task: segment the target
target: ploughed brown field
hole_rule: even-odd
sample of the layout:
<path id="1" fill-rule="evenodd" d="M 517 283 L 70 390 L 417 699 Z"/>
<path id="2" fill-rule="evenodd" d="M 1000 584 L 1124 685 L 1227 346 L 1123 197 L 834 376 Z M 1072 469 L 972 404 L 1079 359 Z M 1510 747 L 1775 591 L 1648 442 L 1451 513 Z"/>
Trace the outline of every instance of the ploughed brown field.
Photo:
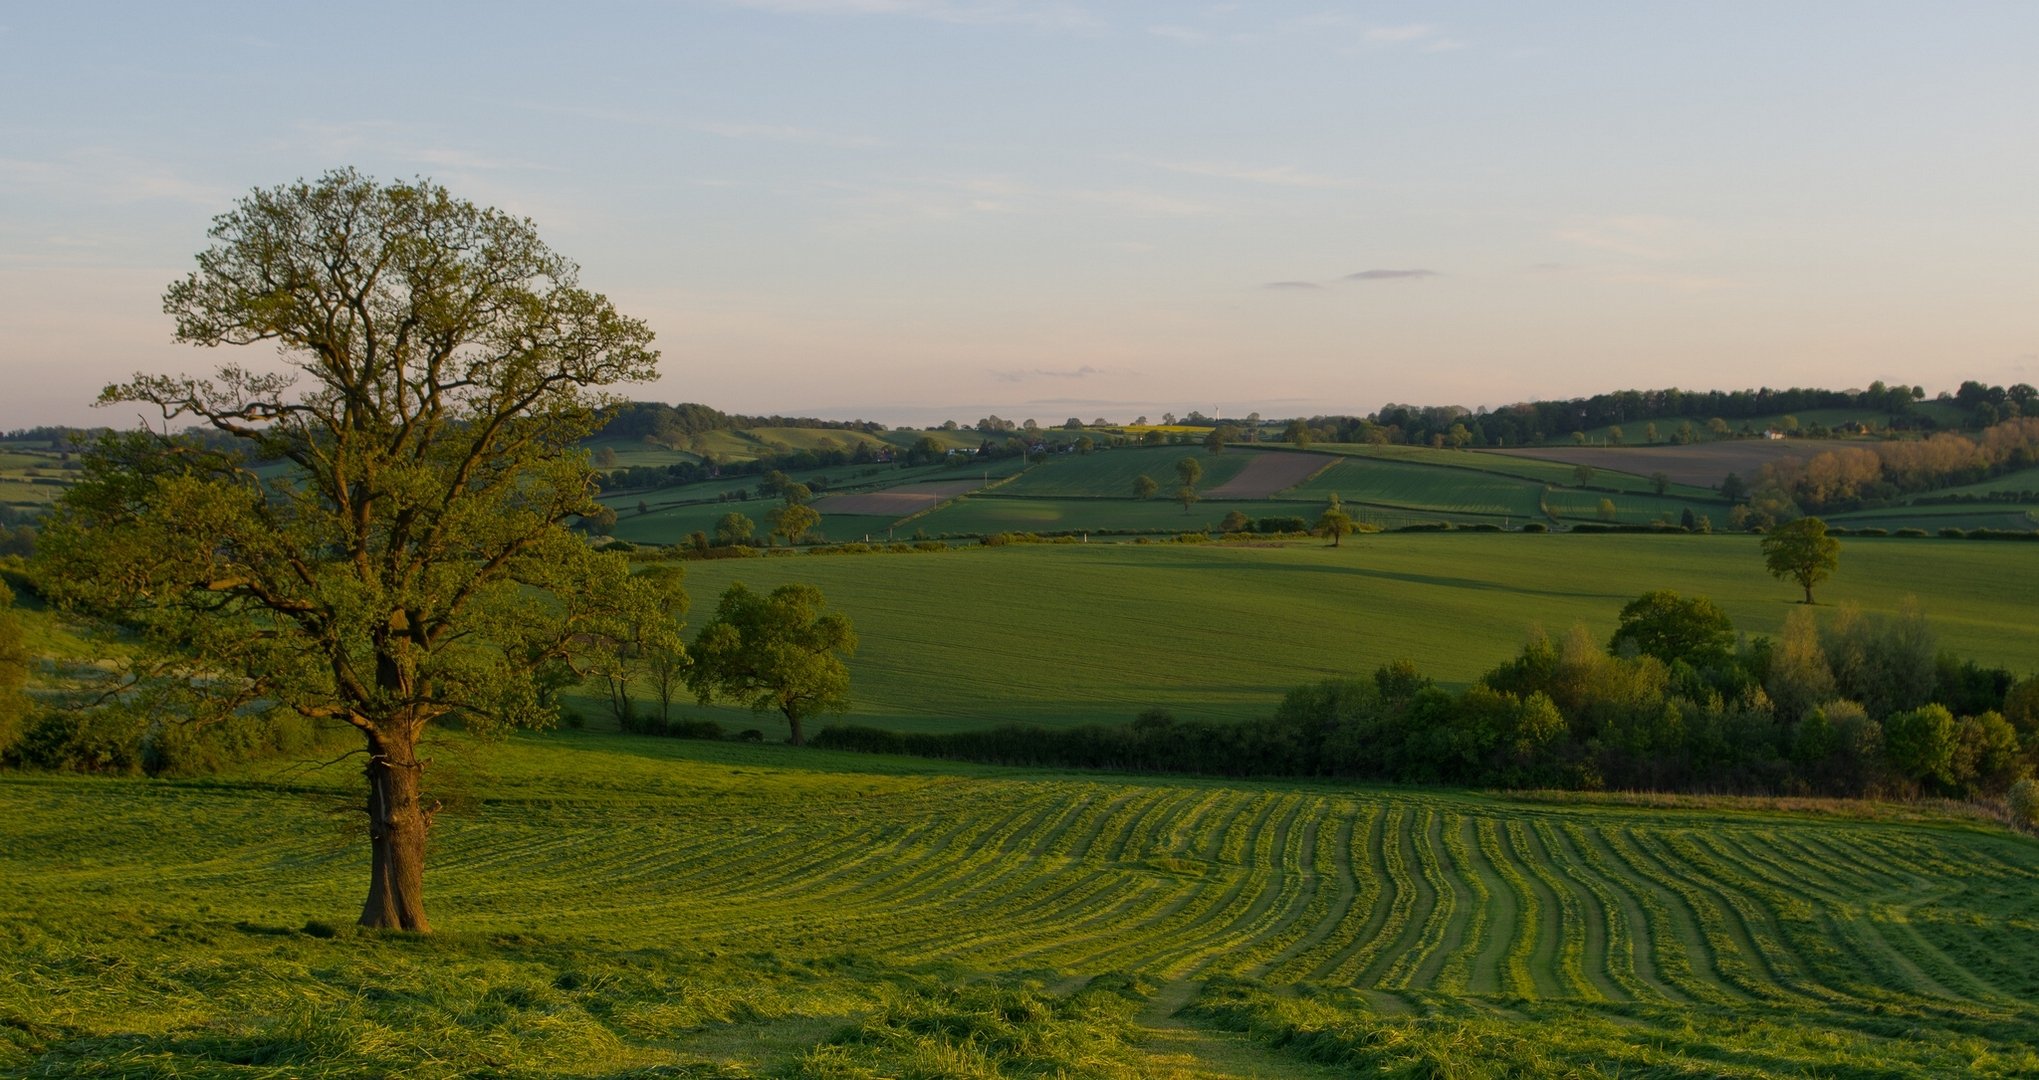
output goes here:
<path id="1" fill-rule="evenodd" d="M 1258 453 L 1234 478 L 1203 493 L 1209 499 L 1246 499 L 1270 497 L 1302 482 L 1340 458 L 1332 455 L 1278 452 Z"/>
<path id="2" fill-rule="evenodd" d="M 885 491 L 828 496 L 816 502 L 815 508 L 823 514 L 902 516 L 930 508 L 941 501 L 981 487 L 981 480 L 972 479 L 911 484 Z"/>
<path id="3" fill-rule="evenodd" d="M 1810 457 L 1843 444 L 1827 440 L 1778 440 L 1746 439 L 1675 446 L 1607 447 L 1560 447 L 1509 449 L 1490 452 L 1644 475 L 1662 471 L 1675 483 L 1714 488 L 1730 473 L 1752 481 L 1763 465 L 1788 457 Z"/>

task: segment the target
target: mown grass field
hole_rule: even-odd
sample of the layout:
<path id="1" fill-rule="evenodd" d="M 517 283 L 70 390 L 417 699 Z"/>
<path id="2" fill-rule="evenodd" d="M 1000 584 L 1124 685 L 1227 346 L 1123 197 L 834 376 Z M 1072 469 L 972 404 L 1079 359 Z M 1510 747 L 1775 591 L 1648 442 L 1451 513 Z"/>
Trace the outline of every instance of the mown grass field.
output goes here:
<path id="1" fill-rule="evenodd" d="M 687 584 L 700 612 L 734 579 L 760 590 L 795 581 L 813 582 L 854 621 L 865 642 L 854 662 L 851 721 L 911 731 L 1020 722 L 1054 725 L 1126 722 L 1143 708 L 1158 705 L 1192 718 L 1241 719 L 1269 713 L 1283 691 L 1326 676 L 1362 674 L 1403 656 L 1446 683 L 1466 683 L 1516 653 L 1532 623 L 1558 635 L 1579 622 L 1601 639 L 1612 633 L 1622 604 L 1658 587 L 1711 597 L 1748 633 L 1775 635 L 1799 593 L 1765 574 L 1757 538 L 1743 535 L 1675 536 L 1450 533 L 1359 535 L 1335 550 L 1318 542 L 1284 546 L 1081 544 L 968 548 L 937 554 L 770 558 L 687 563 Z M 1844 541 L 1839 573 L 1817 593 L 1826 617 L 1848 604 L 1886 613 L 1915 595 L 1948 650 L 2025 674 L 2039 668 L 2039 577 L 2030 571 L 2039 550 L 2020 543 L 1852 538 Z M 784 734 L 773 718 L 721 707 L 707 712 L 728 727 Z"/>
<path id="2" fill-rule="evenodd" d="M 338 932 L 359 901 L 366 857 L 352 827 L 353 769 L 262 771 L 202 783 L 1 776 L 0 1071 L 20 1075 L 221 1076 L 1096 1076 L 1790 1076 L 2029 1075 L 2039 1068 L 2039 844 L 1991 825 L 1890 808 L 1834 806 L 1798 815 L 1751 803 L 1654 808 L 1407 790 L 1018 772 L 800 751 L 564 732 L 482 748 L 455 734 L 430 746 L 441 812 L 426 882 L 438 936 L 422 939 Z"/>

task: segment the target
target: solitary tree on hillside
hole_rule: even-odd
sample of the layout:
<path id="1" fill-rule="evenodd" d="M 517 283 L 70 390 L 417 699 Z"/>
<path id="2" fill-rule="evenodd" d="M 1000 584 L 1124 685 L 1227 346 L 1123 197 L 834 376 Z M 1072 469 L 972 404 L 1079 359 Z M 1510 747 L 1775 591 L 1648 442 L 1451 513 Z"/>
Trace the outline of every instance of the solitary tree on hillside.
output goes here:
<path id="1" fill-rule="evenodd" d="M 776 708 L 788 723 L 791 743 L 804 745 L 803 720 L 823 712 L 839 712 L 848 706 L 849 675 L 844 660 L 854 654 L 859 640 L 846 615 L 823 612 L 826 602 L 820 590 L 808 584 L 788 584 L 763 597 L 735 582 L 721 596 L 715 619 L 703 628 L 693 645 L 688 682 L 704 706 L 718 695 L 731 696 L 759 713 Z"/>
<path id="2" fill-rule="evenodd" d="M 1332 493 L 1329 504 L 1320 516 L 1315 526 L 1316 531 L 1332 539 L 1334 548 L 1340 546 L 1342 537 L 1354 531 L 1354 523 L 1350 515 L 1344 510 L 1339 495 Z"/>
<path id="3" fill-rule="evenodd" d="M 1201 479 L 1203 472 L 1201 464 L 1193 457 L 1184 457 L 1177 462 L 1176 467 L 1181 484 L 1185 486 L 1194 486 Z"/>
<path id="4" fill-rule="evenodd" d="M 1839 540 L 1828 536 L 1826 522 L 1816 517 L 1803 517 L 1771 529 L 1761 542 L 1767 568 L 1774 577 L 1793 580 L 1804 589 L 1804 604 L 1814 604 L 1813 586 L 1827 579 L 1838 567 Z"/>
<path id="5" fill-rule="evenodd" d="M 421 881 L 433 806 L 422 797 L 419 739 L 433 722 L 456 716 L 469 732 L 549 723 L 545 678 L 628 607 L 633 584 L 621 557 L 594 553 L 564 523 L 595 512 L 589 467 L 575 445 L 597 427 L 600 387 L 655 375 L 650 329 L 577 284 L 575 265 L 545 247 L 531 222 L 471 204 L 426 181 L 381 185 L 348 169 L 252 194 L 215 221 L 197 269 L 165 293 L 179 340 L 204 346 L 270 344 L 282 354 L 282 372 L 224 364 L 212 378 L 142 374 L 102 392 L 101 403 L 140 402 L 211 428 L 211 441 L 142 431 L 105 439 L 50 520 L 41 575 L 62 603 L 116 617 L 146 641 L 181 657 L 166 669 L 185 718 L 200 723 L 259 703 L 353 726 L 365 742 L 371 876 L 362 925 L 427 931 Z M 285 469 L 255 471 L 255 459 L 286 461 Z"/>
<path id="6" fill-rule="evenodd" d="M 1152 498 L 1158 491 L 1158 483 L 1152 478 L 1142 473 L 1134 480 L 1134 492 L 1136 498 L 1144 501 Z"/>
<path id="7" fill-rule="evenodd" d="M 798 544 L 820 524 L 821 514 L 809 506 L 793 501 L 789 498 L 785 504 L 768 512 L 767 517 L 773 527 L 772 533 L 776 536 L 784 536 L 789 544 Z"/>
<path id="8" fill-rule="evenodd" d="M 728 546 L 743 544 L 752 538 L 755 532 L 755 522 L 741 513 L 729 512 L 718 520 L 715 527 L 715 537 L 717 545 Z"/>
<path id="9" fill-rule="evenodd" d="M 1199 502 L 1201 497 L 1196 488 L 1188 483 L 1180 486 L 1174 496 L 1174 501 L 1178 502 L 1183 506 L 1185 514 L 1188 514 L 1194 505 Z"/>

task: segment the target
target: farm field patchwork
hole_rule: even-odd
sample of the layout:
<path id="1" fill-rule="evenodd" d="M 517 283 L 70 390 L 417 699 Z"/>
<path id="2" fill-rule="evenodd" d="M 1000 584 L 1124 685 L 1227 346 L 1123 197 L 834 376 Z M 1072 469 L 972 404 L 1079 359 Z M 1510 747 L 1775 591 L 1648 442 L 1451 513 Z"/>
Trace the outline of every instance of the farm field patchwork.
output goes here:
<path id="1" fill-rule="evenodd" d="M 446 798 L 426 882 L 439 935 L 425 940 L 337 933 L 362 884 L 358 842 L 329 811 L 353 797 L 344 775 L 297 771 L 206 783 L 0 777 L 8 977 L 0 985 L 0 1071 L 135 1074 L 370 1071 L 401 1065 L 411 1075 L 653 1075 L 984 1075 L 1048 1058 L 1085 1075 L 1317 1076 L 1319 1066 L 1415 1068 L 1446 1075 L 2026 1075 L 2038 1067 L 2039 845 L 1990 825 L 1871 805 L 1828 805 L 1811 815 L 1731 802 L 1670 807 L 1512 800 L 1417 790 L 1036 773 L 759 747 L 558 732 L 482 747 L 455 734 L 431 747 Z"/>
<path id="2" fill-rule="evenodd" d="M 1163 447 L 1129 447 L 1088 454 L 1056 454 L 1044 459 L 999 491 L 1008 495 L 1132 499 L 1136 479 L 1144 474 L 1158 483 L 1163 498 L 1179 486 L 1177 464 L 1186 458 L 1195 461 L 1202 473 L 1197 488 L 1206 495 L 1238 474 L 1259 456 L 1258 452 L 1233 450 L 1213 456 L 1199 446 L 1171 446 Z"/>
<path id="3" fill-rule="evenodd" d="M 1364 504 L 1382 504 L 1423 511 L 1514 520 L 1516 524 L 1545 519 L 1538 502 L 1544 487 L 1534 482 L 1465 469 L 1449 469 L 1368 458 L 1346 458 L 1285 493 L 1285 497 L 1322 503 L 1335 493 L 1347 501 Z"/>
<path id="4" fill-rule="evenodd" d="M 1327 455 L 1303 453 L 1278 453 L 1260 452 L 1250 455 L 1246 468 L 1223 483 L 1209 488 L 1207 497 L 1215 499 L 1247 499 L 1270 498 L 1297 486 L 1315 474 L 1336 463 L 1336 459 Z"/>
<path id="5" fill-rule="evenodd" d="M 1289 688 L 1328 676 L 1363 674 L 1404 656 L 1445 684 L 1467 683 L 1517 653 L 1532 623 L 1559 635 L 1576 622 L 1602 640 L 1613 631 L 1621 605 L 1660 587 L 1713 598 L 1748 633 L 1776 636 L 1799 593 L 1765 574 L 1757 539 L 1749 536 L 1514 535 L 1452 533 L 1364 535 L 1333 549 L 1316 542 L 1281 546 L 1074 543 L 961 549 L 939 554 L 772 558 L 687 563 L 687 584 L 699 613 L 734 579 L 760 590 L 795 581 L 815 583 L 857 625 L 863 640 L 853 671 L 851 722 L 912 731 L 1021 722 L 1051 725 L 1124 722 L 1149 705 L 1165 707 L 1188 719 L 1244 719 L 1267 714 Z M 2039 668 L 2039 576 L 2029 572 L 2034 551 L 2019 543 L 1853 538 L 1844 541 L 1840 572 L 1820 590 L 1822 618 L 1852 603 L 1870 612 L 1893 612 L 1908 596 L 1917 598 L 1947 650 L 2024 674 Z M 704 711 L 734 731 L 756 725 L 775 738 L 784 730 L 773 718 L 719 706 Z M 1002 501 L 971 498 L 963 506 Z"/>
<path id="6" fill-rule="evenodd" d="M 824 496 L 814 502 L 814 508 L 825 516 L 847 514 L 895 519 L 933 508 L 944 500 L 982 487 L 982 480 L 973 478 L 960 480 L 939 480 L 900 485 L 877 491 Z"/>
<path id="7" fill-rule="evenodd" d="M 1787 457 L 1807 457 L 1851 445 L 1848 441 L 1737 439 L 1676 446 L 1576 447 L 1546 447 L 1498 450 L 1495 454 L 1580 465 L 1643 476 L 1662 471 L 1675 483 L 1703 488 L 1716 488 L 1730 472 L 1751 483 L 1763 465 Z"/>

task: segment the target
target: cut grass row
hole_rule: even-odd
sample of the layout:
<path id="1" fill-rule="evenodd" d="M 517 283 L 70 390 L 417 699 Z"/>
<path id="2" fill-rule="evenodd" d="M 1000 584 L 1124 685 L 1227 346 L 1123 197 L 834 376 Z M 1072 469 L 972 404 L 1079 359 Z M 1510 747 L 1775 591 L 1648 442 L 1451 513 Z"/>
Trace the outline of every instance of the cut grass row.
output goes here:
<path id="1" fill-rule="evenodd" d="M 873 963 L 904 972 L 1034 973 L 1059 985 L 1118 970 L 1158 981 L 1236 977 L 1343 992 L 1370 1009 L 1498 1018 L 1574 1013 L 1627 1017 L 1643 1038 L 1675 1035 L 1674 1018 L 1709 1024 L 1751 1009 L 1840 1030 L 2039 1036 L 2032 890 L 2039 885 L 2039 851 L 2026 838 L 1942 818 L 1839 821 L 1733 808 L 1675 810 L 1510 801 L 1409 790 L 1034 774 L 752 747 L 562 733 L 513 741 L 482 754 L 456 735 L 433 747 L 434 759 L 488 770 L 489 782 L 442 817 L 429 878 L 436 921 L 446 930 L 521 947 L 566 940 L 596 954 L 650 956 L 679 944 L 707 955 L 769 957 L 814 973 L 811 993 L 833 999 Z M 0 994 L 0 1019 L 59 1042 L 120 1030 L 145 1039 L 220 1026 L 282 957 L 329 975 L 371 944 L 298 938 L 289 928 L 346 911 L 359 885 L 360 859 L 328 822 L 345 778 L 313 774 L 290 781 L 156 782 L 0 777 L 0 812 L 10 824 L 0 866 L 11 886 L 0 915 L 14 942 Z M 708 1005 L 659 1021 L 655 996 L 595 1013 L 618 1055 L 656 1059 L 718 1029 Z M 238 989 L 201 995 L 138 973 L 198 941 Z M 753 999 L 753 1021 L 810 1014 L 818 1005 Z M 744 1015 L 737 974 L 728 986 L 696 985 L 729 1016 Z M 28 1060 L 0 1045 L 0 1068 L 25 1069 Z M 833 976 L 816 961 L 856 956 Z M 290 994 L 252 1008 L 287 1011 Z"/>

